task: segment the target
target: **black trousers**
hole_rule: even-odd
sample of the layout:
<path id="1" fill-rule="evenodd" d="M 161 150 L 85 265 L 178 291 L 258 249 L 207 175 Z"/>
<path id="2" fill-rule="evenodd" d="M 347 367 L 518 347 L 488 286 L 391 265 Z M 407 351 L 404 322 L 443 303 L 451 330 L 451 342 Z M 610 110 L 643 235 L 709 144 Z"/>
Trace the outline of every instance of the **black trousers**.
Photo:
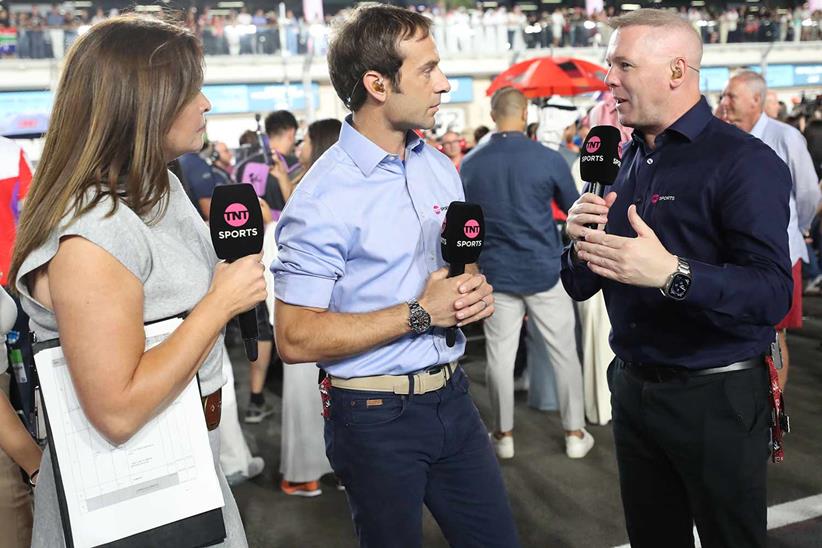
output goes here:
<path id="1" fill-rule="evenodd" d="M 766 487 L 770 415 L 767 368 L 755 369 L 704 376 L 672 375 L 662 379 L 646 375 L 617 358 L 609 367 L 608 378 L 612 395 L 613 425 L 622 499 L 629 538 L 633 548 L 694 547 L 693 528 L 695 522 L 703 548 L 765 547 L 767 524 Z"/>

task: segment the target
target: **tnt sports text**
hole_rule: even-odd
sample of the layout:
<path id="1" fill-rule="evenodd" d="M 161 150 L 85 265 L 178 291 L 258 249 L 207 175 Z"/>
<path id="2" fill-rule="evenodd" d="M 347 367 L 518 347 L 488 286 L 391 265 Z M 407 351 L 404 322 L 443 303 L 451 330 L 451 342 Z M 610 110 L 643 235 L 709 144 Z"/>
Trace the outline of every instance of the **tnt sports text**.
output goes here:
<path id="1" fill-rule="evenodd" d="M 238 238 L 256 236 L 259 234 L 257 228 L 251 228 L 249 229 L 243 229 L 227 231 L 219 231 L 218 234 L 219 239 Z"/>
<path id="2" fill-rule="evenodd" d="M 579 158 L 581 163 L 589 162 L 593 161 L 594 162 L 604 162 L 604 155 L 583 155 Z M 621 166 L 621 161 L 617 158 L 613 158 L 613 165 Z"/>

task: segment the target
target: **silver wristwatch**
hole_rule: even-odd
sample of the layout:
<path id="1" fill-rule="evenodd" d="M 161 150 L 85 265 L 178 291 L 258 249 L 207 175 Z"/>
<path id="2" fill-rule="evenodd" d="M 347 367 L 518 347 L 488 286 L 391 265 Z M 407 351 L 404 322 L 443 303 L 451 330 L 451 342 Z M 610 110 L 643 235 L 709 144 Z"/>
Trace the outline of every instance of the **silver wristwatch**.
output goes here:
<path id="1" fill-rule="evenodd" d="M 428 331 L 431 327 L 431 318 L 427 311 L 419 304 L 417 300 L 413 299 L 407 302 L 409 309 L 408 325 L 414 334 L 422 334 Z"/>
<path id="2" fill-rule="evenodd" d="M 687 294 L 691 284 L 692 280 L 690 267 L 687 261 L 681 257 L 677 257 L 677 268 L 668 278 L 664 286 L 660 290 L 663 295 L 674 300 L 683 300 Z"/>

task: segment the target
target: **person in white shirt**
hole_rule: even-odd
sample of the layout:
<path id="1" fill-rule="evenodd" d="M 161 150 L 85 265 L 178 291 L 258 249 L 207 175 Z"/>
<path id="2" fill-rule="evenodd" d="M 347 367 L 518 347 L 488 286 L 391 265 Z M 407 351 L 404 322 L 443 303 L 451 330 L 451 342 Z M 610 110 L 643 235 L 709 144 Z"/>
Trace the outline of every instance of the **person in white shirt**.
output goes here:
<path id="1" fill-rule="evenodd" d="M 822 199 L 815 170 L 805 139 L 796 128 L 768 117 L 764 111 L 767 94 L 767 86 L 763 77 L 755 72 L 747 70 L 735 73 L 726 84 L 720 105 L 720 118 L 755 136 L 771 147 L 787 165 L 790 171 L 793 185 L 790 201 L 790 217 L 788 228 L 790 255 L 793 266 L 794 287 L 793 304 L 787 316 L 777 327 L 784 366 L 779 372 L 780 384 L 783 388 L 787 380 L 789 362 L 786 329 L 802 327 L 802 286 L 801 263 L 809 260 L 805 239 L 810 229 L 810 225 Z"/>

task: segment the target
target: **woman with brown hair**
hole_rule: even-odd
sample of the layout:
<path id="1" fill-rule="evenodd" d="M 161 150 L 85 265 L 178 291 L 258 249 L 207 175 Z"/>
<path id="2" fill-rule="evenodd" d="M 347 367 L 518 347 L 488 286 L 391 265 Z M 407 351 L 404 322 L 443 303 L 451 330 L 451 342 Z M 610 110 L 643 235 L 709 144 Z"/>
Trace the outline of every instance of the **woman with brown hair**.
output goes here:
<path id="1" fill-rule="evenodd" d="M 189 30 L 151 18 L 125 15 L 97 24 L 76 41 L 68 54 L 56 96 L 43 153 L 22 216 L 10 274 L 39 340 L 60 339 L 81 408 L 98 433 L 116 446 L 128 440 L 176 398 L 196 374 L 209 407 L 219 407 L 224 324 L 266 297 L 260 256 L 249 256 L 230 264 L 218 263 L 206 228 L 178 181 L 165 166 L 179 155 L 201 149 L 209 102 L 200 92 L 203 76 L 201 45 Z M 36 491 L 33 547 L 64 545 L 51 459 L 46 451 Z M 236 505 L 218 465 L 219 439 L 216 429 L 208 434 L 223 495 L 227 546 L 247 545 Z M 187 318 L 164 342 L 146 351 L 143 324 L 187 312 Z"/>
<path id="2" fill-rule="evenodd" d="M 294 180 L 293 184 L 297 184 L 319 158 L 324 153 L 338 140 L 342 123 L 336 119 L 322 119 L 314 122 L 308 126 L 306 133 L 302 141 L 297 147 L 297 155 L 302 167 L 302 171 L 300 176 Z"/>

